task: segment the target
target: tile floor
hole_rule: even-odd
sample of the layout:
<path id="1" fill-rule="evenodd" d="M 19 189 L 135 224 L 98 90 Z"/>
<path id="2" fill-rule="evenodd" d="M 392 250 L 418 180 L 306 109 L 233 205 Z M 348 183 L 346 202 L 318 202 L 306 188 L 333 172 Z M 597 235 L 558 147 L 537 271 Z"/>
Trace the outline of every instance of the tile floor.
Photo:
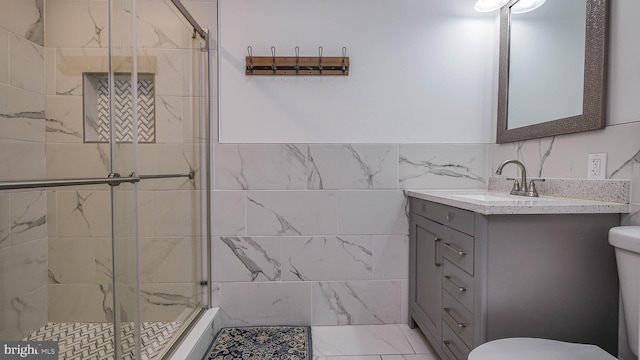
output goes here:
<path id="1" fill-rule="evenodd" d="M 312 326 L 312 332 L 313 352 L 314 360 L 436 360 L 440 360 L 434 349 L 429 345 L 426 339 L 418 329 L 411 329 L 406 323 L 396 325 L 369 325 L 347 326 Z"/>

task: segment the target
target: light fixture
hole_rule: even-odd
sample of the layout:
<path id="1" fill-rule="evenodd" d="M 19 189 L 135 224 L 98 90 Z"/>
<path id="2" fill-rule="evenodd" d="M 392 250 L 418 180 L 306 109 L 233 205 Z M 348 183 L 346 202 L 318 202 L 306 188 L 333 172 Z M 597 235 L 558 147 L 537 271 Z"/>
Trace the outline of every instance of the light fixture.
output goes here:
<path id="1" fill-rule="evenodd" d="M 478 0 L 475 5 L 475 10 L 479 12 L 488 12 L 500 9 L 500 8 L 506 4 L 509 0 Z"/>
<path id="2" fill-rule="evenodd" d="M 511 7 L 511 13 L 516 14 L 520 14 L 535 10 L 536 9 L 543 5 L 546 1 L 547 0 L 521 0 Z"/>

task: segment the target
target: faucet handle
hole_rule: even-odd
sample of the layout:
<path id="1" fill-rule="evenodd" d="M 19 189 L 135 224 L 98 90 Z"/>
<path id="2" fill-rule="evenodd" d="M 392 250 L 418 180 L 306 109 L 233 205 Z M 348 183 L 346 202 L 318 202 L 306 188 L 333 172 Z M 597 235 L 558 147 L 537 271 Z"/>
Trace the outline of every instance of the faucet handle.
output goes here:
<path id="1" fill-rule="evenodd" d="M 512 195 L 513 193 L 521 191 L 521 186 L 519 180 L 515 178 L 507 178 L 507 180 L 512 180 L 514 181 L 513 186 L 511 191 Z"/>
<path id="2" fill-rule="evenodd" d="M 529 187 L 528 189 L 527 196 L 533 197 L 537 197 L 539 196 L 535 185 L 535 182 L 543 182 L 546 180 L 542 178 L 543 179 L 531 179 L 529 183 Z"/>

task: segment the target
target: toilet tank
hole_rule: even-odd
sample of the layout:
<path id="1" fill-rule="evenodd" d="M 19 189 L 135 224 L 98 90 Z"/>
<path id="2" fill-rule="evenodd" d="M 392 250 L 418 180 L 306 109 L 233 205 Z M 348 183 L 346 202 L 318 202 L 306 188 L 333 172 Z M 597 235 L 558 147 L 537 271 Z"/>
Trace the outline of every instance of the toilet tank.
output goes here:
<path id="1" fill-rule="evenodd" d="M 638 274 L 640 274 L 640 226 L 619 226 L 611 229 L 609 233 L 609 243 L 615 247 L 615 251 L 622 298 L 622 303 L 630 348 L 637 357 L 638 353 L 640 312 L 640 283 L 638 280 Z"/>

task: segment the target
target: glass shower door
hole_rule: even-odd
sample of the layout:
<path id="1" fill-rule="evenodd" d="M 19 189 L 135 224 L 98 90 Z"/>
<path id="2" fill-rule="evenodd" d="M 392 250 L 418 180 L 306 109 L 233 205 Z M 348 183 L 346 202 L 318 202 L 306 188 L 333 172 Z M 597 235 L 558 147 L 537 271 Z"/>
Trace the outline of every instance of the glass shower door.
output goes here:
<path id="1" fill-rule="evenodd" d="M 136 8 L 133 0 L 111 1 L 109 67 L 108 79 L 109 83 L 109 144 L 111 159 L 111 176 L 137 176 L 138 142 L 138 80 L 135 41 L 135 25 Z M 112 246 L 114 330 L 114 358 L 119 359 L 141 359 L 140 322 L 139 297 L 140 292 L 138 275 L 139 271 L 139 198 L 138 183 L 125 183 L 111 187 Z"/>

